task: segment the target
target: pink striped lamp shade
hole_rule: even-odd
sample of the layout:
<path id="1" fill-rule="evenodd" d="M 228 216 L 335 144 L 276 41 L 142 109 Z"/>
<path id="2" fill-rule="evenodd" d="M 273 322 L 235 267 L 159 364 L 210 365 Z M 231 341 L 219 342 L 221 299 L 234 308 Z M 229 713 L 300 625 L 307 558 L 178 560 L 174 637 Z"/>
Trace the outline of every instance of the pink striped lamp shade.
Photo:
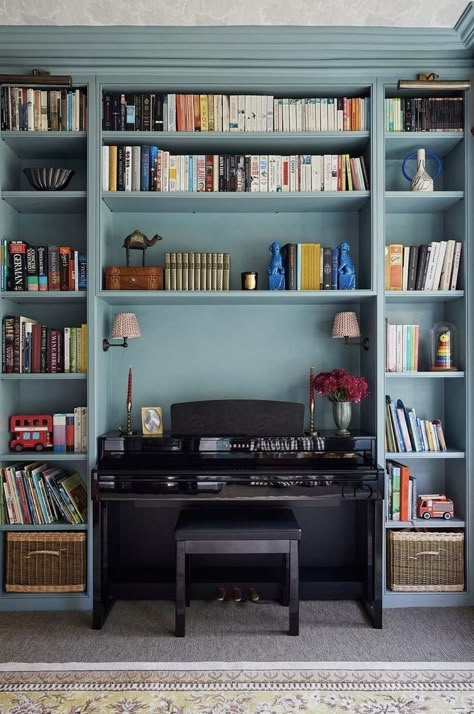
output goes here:
<path id="1" fill-rule="evenodd" d="M 360 337 L 360 330 L 357 316 L 355 312 L 340 312 L 335 315 L 333 326 L 332 337 L 335 338 L 356 337 Z"/>

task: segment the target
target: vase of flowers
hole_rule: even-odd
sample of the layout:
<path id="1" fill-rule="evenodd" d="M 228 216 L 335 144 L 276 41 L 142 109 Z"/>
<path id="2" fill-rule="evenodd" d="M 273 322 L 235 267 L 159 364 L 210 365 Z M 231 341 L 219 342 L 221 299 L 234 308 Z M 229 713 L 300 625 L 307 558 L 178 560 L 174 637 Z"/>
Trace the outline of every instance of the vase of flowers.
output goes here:
<path id="1" fill-rule="evenodd" d="M 352 375 L 343 369 L 335 369 L 331 371 L 319 373 L 314 379 L 314 388 L 317 393 L 327 397 L 332 402 L 333 410 L 333 418 L 338 429 L 337 433 L 344 436 L 349 434 L 348 427 L 350 423 L 352 411 L 352 403 L 358 403 L 363 399 L 368 396 L 368 385 L 365 378 Z"/>

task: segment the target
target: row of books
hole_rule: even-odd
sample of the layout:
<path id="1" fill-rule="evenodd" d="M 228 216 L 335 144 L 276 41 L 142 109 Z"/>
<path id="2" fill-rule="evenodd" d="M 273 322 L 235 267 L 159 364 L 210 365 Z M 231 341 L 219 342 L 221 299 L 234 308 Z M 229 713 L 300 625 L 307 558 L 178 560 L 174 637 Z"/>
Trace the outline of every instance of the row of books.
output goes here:
<path id="1" fill-rule="evenodd" d="M 449 131 L 463 131 L 464 123 L 464 110 L 463 97 L 425 97 L 413 98 L 404 97 L 400 98 L 385 98 L 385 128 L 387 132 L 402 131 L 430 131 L 434 132 Z"/>
<path id="2" fill-rule="evenodd" d="M 33 246 L 24 241 L 0 239 L 0 290 L 29 291 L 81 291 L 87 289 L 87 256 L 67 246 L 50 245 L 46 246 Z"/>
<path id="3" fill-rule="evenodd" d="M 428 420 L 417 418 L 414 407 L 405 407 L 402 400 L 398 399 L 395 404 L 387 394 L 386 399 L 386 413 L 385 446 L 387 452 L 418 452 L 431 451 L 435 452 L 446 451 L 447 447 L 440 419 Z"/>
<path id="4" fill-rule="evenodd" d="M 5 315 L 2 320 L 2 373 L 85 373 L 87 369 L 87 325 L 83 324 L 79 327 L 71 327 L 67 326 L 62 329 L 51 328 L 29 317 L 12 315 Z"/>
<path id="5" fill-rule="evenodd" d="M 110 146 L 102 146 L 103 191 L 150 191 L 173 192 L 177 191 L 192 192 L 234 192 L 340 191 L 369 190 L 369 181 L 364 157 L 351 157 L 347 154 L 339 155 L 211 155 L 172 155 L 167 151 L 159 150 L 157 146 Z"/>
<path id="6" fill-rule="evenodd" d="M 385 495 L 386 517 L 390 520 L 406 522 L 417 518 L 417 489 L 416 478 L 411 475 L 409 467 L 394 460 L 386 460 L 386 491 Z"/>
<path id="7" fill-rule="evenodd" d="M 229 253 L 169 252 L 164 253 L 164 290 L 186 290 L 197 291 L 230 290 L 230 273 L 231 257 Z"/>
<path id="8" fill-rule="evenodd" d="M 409 372 L 418 371 L 419 335 L 419 325 L 391 324 L 386 319 L 386 372 Z"/>
<path id="9" fill-rule="evenodd" d="M 390 244 L 385 247 L 385 290 L 427 290 L 431 291 L 446 290 L 457 290 L 462 252 L 462 242 L 451 239 L 449 240 L 433 241 L 429 244 L 406 246 L 399 244 Z"/>
<path id="10" fill-rule="evenodd" d="M 39 462 L 26 464 L 12 464 L 1 469 L 0 500 L 0 524 L 24 525 L 43 525 L 62 521 L 73 525 L 85 523 L 87 519 L 87 494 L 85 486 L 78 473 L 68 473 L 58 467 Z"/>
<path id="11" fill-rule="evenodd" d="M 337 248 L 328 247 L 313 243 L 305 243 L 299 244 L 287 243 L 281 249 L 283 263 L 285 270 L 286 290 L 339 290 L 339 275 L 338 270 L 339 252 Z"/>
<path id="12" fill-rule="evenodd" d="M 368 99 L 341 97 L 278 98 L 271 95 L 252 95 L 149 93 L 135 94 L 105 92 L 103 96 L 103 114 L 102 129 L 115 131 L 256 132 L 350 131 L 367 130 L 370 124 Z"/>
<path id="13" fill-rule="evenodd" d="M 53 432 L 53 451 L 59 453 L 87 453 L 88 415 L 88 408 L 85 406 L 74 407 L 72 412 L 64 413 L 55 413 L 52 416 Z"/>
<path id="14" fill-rule="evenodd" d="M 42 89 L 27 87 L 2 86 L 1 91 L 1 130 L 26 131 L 83 131 L 87 129 L 87 92 L 83 89 Z"/>

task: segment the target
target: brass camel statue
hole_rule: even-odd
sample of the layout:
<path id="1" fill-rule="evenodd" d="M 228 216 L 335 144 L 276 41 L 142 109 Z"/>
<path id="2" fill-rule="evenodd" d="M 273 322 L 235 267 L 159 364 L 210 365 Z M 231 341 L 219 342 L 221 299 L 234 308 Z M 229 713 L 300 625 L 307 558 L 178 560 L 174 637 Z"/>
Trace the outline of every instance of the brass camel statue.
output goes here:
<path id="1" fill-rule="evenodd" d="M 153 245 L 162 238 L 158 233 L 150 239 L 139 230 L 135 230 L 129 235 L 125 239 L 122 247 L 126 248 L 126 264 L 129 268 L 129 249 L 142 250 L 142 266 L 145 266 L 145 252 L 147 248 Z"/>

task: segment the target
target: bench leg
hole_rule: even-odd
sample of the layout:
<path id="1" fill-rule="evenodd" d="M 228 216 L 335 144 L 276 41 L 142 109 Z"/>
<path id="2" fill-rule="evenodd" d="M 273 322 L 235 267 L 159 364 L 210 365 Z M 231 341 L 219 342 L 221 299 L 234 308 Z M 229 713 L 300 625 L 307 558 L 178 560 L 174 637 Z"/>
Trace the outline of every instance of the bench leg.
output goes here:
<path id="1" fill-rule="evenodd" d="M 282 607 L 283 606 L 289 607 L 289 554 L 282 554 L 282 572 L 281 593 L 281 597 L 280 599 Z"/>
<path id="2" fill-rule="evenodd" d="M 186 570 L 186 595 L 185 597 L 186 607 L 190 606 L 191 579 L 191 558 L 189 554 L 186 554 L 185 559 L 186 557 L 186 562 L 185 566 Z"/>
<path id="3" fill-rule="evenodd" d="M 185 619 L 186 597 L 186 562 L 185 541 L 177 541 L 176 548 L 176 581 L 175 604 L 175 637 L 185 637 Z"/>
<path id="4" fill-rule="evenodd" d="M 289 634 L 293 636 L 299 635 L 299 557 L 299 541 L 295 540 L 290 541 L 289 566 Z"/>

